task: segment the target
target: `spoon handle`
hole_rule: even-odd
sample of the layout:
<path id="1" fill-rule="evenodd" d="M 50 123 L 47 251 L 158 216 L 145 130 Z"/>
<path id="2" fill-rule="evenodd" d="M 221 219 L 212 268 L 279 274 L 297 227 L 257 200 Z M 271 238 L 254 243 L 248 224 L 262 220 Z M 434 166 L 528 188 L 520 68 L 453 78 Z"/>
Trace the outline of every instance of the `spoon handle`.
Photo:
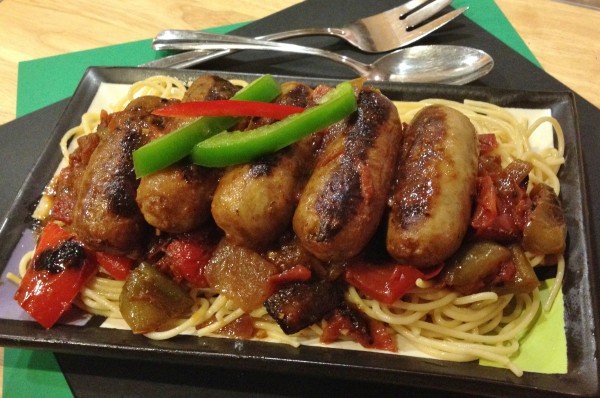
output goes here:
<path id="1" fill-rule="evenodd" d="M 286 43 L 273 42 L 229 35 L 223 35 L 201 32 L 171 30 L 161 32 L 153 41 L 152 45 L 155 50 L 239 50 L 243 49 L 268 50 L 303 54 L 323 57 L 332 61 L 348 66 L 361 76 L 369 77 L 370 71 L 370 65 L 362 63 L 346 56 L 320 49 Z"/>
<path id="2" fill-rule="evenodd" d="M 235 52 L 235 50 L 216 50 L 212 51 L 204 50 L 193 50 L 181 52 L 163 57 L 143 64 L 142 67 L 157 68 L 172 68 L 181 69 L 191 67 Z M 315 35 L 322 35 L 343 36 L 343 30 L 332 28 L 305 28 L 273 33 L 255 37 L 258 40 L 263 40 L 276 41 L 300 36 Z M 159 33 L 157 37 L 163 40 L 172 40 L 168 37 L 178 36 L 178 32 L 187 32 L 183 30 L 166 30 Z"/>

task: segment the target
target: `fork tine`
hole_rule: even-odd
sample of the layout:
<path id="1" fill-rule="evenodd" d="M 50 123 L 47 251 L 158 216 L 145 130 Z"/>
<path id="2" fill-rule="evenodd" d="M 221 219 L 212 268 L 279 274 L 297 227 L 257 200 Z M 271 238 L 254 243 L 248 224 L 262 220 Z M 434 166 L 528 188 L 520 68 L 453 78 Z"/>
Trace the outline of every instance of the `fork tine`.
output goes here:
<path id="1" fill-rule="evenodd" d="M 421 22 L 426 20 L 436 14 L 441 10 L 450 4 L 454 0 L 436 0 L 416 11 L 403 19 L 404 22 L 407 27 L 413 27 Z"/>
<path id="2" fill-rule="evenodd" d="M 432 0 L 411 0 L 399 6 L 380 13 L 380 15 L 388 15 L 394 18 L 399 18 L 405 15 L 413 10 L 418 8 L 422 5 Z M 374 17 L 379 15 L 371 15 Z"/>
<path id="3" fill-rule="evenodd" d="M 403 42 L 402 46 L 405 46 L 414 42 L 443 26 L 463 13 L 468 9 L 468 7 L 464 7 L 448 13 L 416 29 L 411 30 L 406 32 Z"/>

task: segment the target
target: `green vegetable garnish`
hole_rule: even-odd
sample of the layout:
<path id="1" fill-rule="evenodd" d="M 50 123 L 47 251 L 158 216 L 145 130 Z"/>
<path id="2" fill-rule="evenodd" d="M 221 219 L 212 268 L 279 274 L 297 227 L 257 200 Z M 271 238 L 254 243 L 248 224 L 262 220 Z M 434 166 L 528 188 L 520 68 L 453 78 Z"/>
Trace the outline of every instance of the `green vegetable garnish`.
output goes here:
<path id="1" fill-rule="evenodd" d="M 122 289 L 119 300 L 119 308 L 123 318 L 134 333 L 141 334 L 156 331 L 162 325 L 170 320 L 188 313 L 193 305 L 193 301 L 183 288 L 172 279 L 159 271 L 153 265 L 143 263 L 130 273 Z"/>
<path id="2" fill-rule="evenodd" d="M 248 162 L 263 155 L 275 152 L 287 146 L 312 133 L 327 127 L 343 119 L 356 110 L 357 106 L 353 87 L 350 82 L 343 82 L 323 97 L 320 104 L 301 113 L 290 116 L 283 120 L 248 131 L 222 132 L 200 142 L 192 149 L 191 158 L 194 163 L 202 166 L 213 167 L 221 167 Z"/>
<path id="3" fill-rule="evenodd" d="M 201 141 L 233 126 L 238 122 L 239 118 L 235 117 L 201 117 L 185 126 L 148 143 L 133 152 L 133 163 L 136 176 L 139 178 L 167 167 L 188 156 L 194 145 Z M 231 99 L 240 100 L 270 102 L 280 94 L 280 86 L 271 75 L 265 75 L 252 82 L 234 95 Z"/>

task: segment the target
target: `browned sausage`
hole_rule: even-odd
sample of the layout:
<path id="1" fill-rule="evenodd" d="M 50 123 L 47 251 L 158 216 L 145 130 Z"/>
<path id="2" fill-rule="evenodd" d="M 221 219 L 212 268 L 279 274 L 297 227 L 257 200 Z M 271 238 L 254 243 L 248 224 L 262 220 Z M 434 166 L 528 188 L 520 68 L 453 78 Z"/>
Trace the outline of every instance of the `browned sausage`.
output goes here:
<path id="1" fill-rule="evenodd" d="M 186 163 L 180 163 L 141 178 L 137 193 L 137 203 L 146 221 L 154 227 L 162 231 L 173 233 L 189 232 L 197 228 L 210 217 L 210 207 L 214 191 L 217 185 L 220 172 L 214 169 L 209 169 Z M 229 99 L 239 88 L 228 81 L 218 77 L 209 75 L 204 75 L 195 80 L 182 98 L 182 102 L 191 101 Z M 190 122 L 190 118 L 178 118 L 172 122 L 174 128 Z"/>
<path id="2" fill-rule="evenodd" d="M 149 136 L 162 134 L 161 130 L 167 129 L 164 118 L 150 114 L 153 110 L 166 105 L 169 101 L 156 97 L 147 96 L 138 98 L 130 103 L 124 111 L 105 116 L 97 131 L 100 140 L 80 178 L 75 183 L 76 197 L 72 215 L 72 229 L 82 241 L 94 249 L 135 256 L 141 250 L 148 232 L 148 228 L 135 202 L 135 193 L 138 184 L 134 174 L 131 153 L 145 142 Z"/>
<path id="3" fill-rule="evenodd" d="M 293 219 L 293 228 L 303 246 L 318 258 L 324 261 L 338 261 L 347 259 L 356 255 L 364 248 L 375 232 L 384 211 L 401 139 L 402 129 L 397 110 L 391 101 L 379 92 L 369 88 L 364 88 L 359 92 L 357 100 L 358 108 L 357 112 L 346 120 L 333 126 L 329 134 L 334 134 L 333 139 L 326 138 L 327 142 L 312 174 L 302 194 Z"/>
<path id="4" fill-rule="evenodd" d="M 391 195 L 387 235 L 387 250 L 397 261 L 419 267 L 433 266 L 442 262 L 458 249 L 466 233 L 470 220 L 473 197 L 475 193 L 478 156 L 478 143 L 475 128 L 467 117 L 458 111 L 446 106 L 436 105 L 424 108 L 414 118 L 403 139 L 396 185 Z"/>
<path id="5" fill-rule="evenodd" d="M 210 208 L 212 196 L 218 182 L 219 170 L 206 169 L 192 164 L 177 164 L 142 178 L 137 191 L 136 200 L 146 221 L 152 226 L 162 231 L 173 233 L 181 233 L 193 231 L 208 219 L 210 215 Z"/>
<path id="6" fill-rule="evenodd" d="M 225 100 L 230 98 L 239 91 L 240 87 L 233 84 L 230 81 L 214 75 L 203 75 L 194 80 L 182 98 L 182 102 L 205 100 L 203 101 L 221 100 Z"/>
<path id="7" fill-rule="evenodd" d="M 258 249 L 262 249 L 277 240 L 289 226 L 297 203 L 297 194 L 305 180 L 304 174 L 310 167 L 310 160 L 313 155 L 311 148 L 313 137 L 307 138 L 275 154 L 266 156 L 251 163 L 232 167 L 227 170 L 222 177 L 216 190 L 212 206 L 212 215 L 218 226 L 223 229 L 229 238 L 237 243 Z M 282 104 L 306 107 L 312 90 L 307 86 L 297 83 L 283 83 L 282 88 L 282 95 L 275 101 Z M 271 121 L 271 120 L 255 120 L 250 123 L 249 129 Z"/>
<path id="8" fill-rule="evenodd" d="M 67 224 L 72 224 L 72 212 L 77 198 L 76 183 L 85 170 L 93 153 L 100 141 L 99 135 L 96 132 L 78 137 L 76 149 L 70 154 L 68 166 L 62 169 L 56 179 L 52 182 L 50 192 L 54 192 L 54 198 L 50 214 L 52 219 L 61 221 Z"/>

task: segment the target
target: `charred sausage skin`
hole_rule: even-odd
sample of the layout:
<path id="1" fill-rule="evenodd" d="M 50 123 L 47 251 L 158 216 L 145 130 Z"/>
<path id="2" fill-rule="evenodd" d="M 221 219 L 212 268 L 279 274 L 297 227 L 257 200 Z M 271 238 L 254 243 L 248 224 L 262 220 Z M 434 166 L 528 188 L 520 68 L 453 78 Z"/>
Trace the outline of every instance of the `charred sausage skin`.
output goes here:
<path id="1" fill-rule="evenodd" d="M 309 170 L 313 152 L 312 148 L 315 138 L 311 136 L 304 139 L 291 146 L 271 155 L 266 156 L 251 163 L 231 167 L 223 175 L 215 192 L 211 213 L 216 223 L 233 242 L 261 250 L 265 248 L 277 240 L 289 226 L 297 203 L 297 194 L 306 178 L 305 173 Z M 305 107 L 309 105 L 312 90 L 306 85 L 292 82 L 282 84 L 282 93 L 275 102 L 282 104 Z M 261 118 L 250 121 L 248 129 L 273 122 L 273 120 Z"/>
<path id="2" fill-rule="evenodd" d="M 141 178 L 137 193 L 136 200 L 147 223 L 160 230 L 171 233 L 182 233 L 191 231 L 200 226 L 210 217 L 210 208 L 214 192 L 221 174 L 219 170 L 203 168 L 192 164 L 181 163 Z M 212 75 L 204 75 L 195 80 L 185 93 L 182 102 L 192 101 L 219 100 L 228 99 L 236 93 L 239 88 L 228 81 Z M 174 129 L 188 123 L 194 119 L 186 118 L 170 119 Z"/>
<path id="3" fill-rule="evenodd" d="M 323 261 L 342 261 L 355 256 L 364 248 L 375 232 L 383 214 L 398 152 L 403 128 L 394 104 L 379 92 L 371 88 L 363 88 L 359 91 L 357 100 L 358 110 L 353 116 L 331 127 L 313 173 L 306 185 L 293 218 L 293 228 L 303 246 L 316 257 Z"/>
<path id="4" fill-rule="evenodd" d="M 160 230 L 171 233 L 183 233 L 192 231 L 206 221 L 210 216 L 211 200 L 220 175 L 219 170 L 207 169 L 190 164 L 177 164 L 142 178 L 137 191 L 136 200 L 147 223 Z"/>
<path id="5" fill-rule="evenodd" d="M 391 194 L 386 243 L 388 253 L 401 263 L 409 264 L 419 267 L 427 267 L 441 263 L 458 249 L 467 231 L 471 214 L 472 202 L 476 189 L 476 179 L 478 156 L 478 145 L 476 131 L 468 118 L 458 111 L 444 105 L 433 105 L 423 109 L 416 115 L 404 135 L 398 167 L 396 184 Z"/>
<path id="6" fill-rule="evenodd" d="M 97 131 L 100 141 L 94 150 L 84 171 L 75 183 L 76 197 L 72 214 L 72 228 L 80 239 L 95 250 L 135 256 L 142 250 L 148 232 L 148 228 L 135 202 L 135 194 L 138 182 L 135 177 L 131 155 L 134 150 L 145 143 L 150 135 L 159 134 L 169 126 L 164 118 L 151 114 L 154 109 L 168 105 L 170 101 L 156 97 L 146 96 L 133 100 L 124 111 L 105 116 Z"/>

